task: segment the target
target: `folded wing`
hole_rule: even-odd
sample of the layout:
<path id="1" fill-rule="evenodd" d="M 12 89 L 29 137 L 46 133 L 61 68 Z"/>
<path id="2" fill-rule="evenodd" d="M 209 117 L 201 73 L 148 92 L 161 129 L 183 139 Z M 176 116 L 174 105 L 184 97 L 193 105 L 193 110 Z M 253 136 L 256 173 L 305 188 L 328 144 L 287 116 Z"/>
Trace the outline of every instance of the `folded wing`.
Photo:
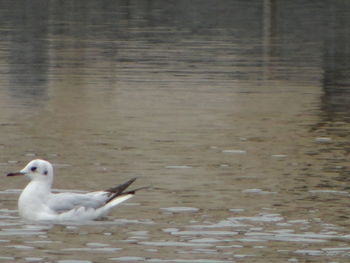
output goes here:
<path id="1" fill-rule="evenodd" d="M 75 210 L 70 213 L 76 213 L 78 210 L 81 211 L 89 209 L 98 209 L 110 204 L 106 207 L 113 207 L 122 202 L 132 197 L 136 190 L 129 191 L 125 192 L 126 188 L 128 188 L 137 178 L 133 178 L 124 183 L 112 188 L 103 191 L 99 191 L 87 193 L 58 193 L 50 195 L 47 201 L 47 206 L 52 210 L 57 213 L 61 213 Z M 118 202 L 113 200 L 118 199 Z M 125 197 L 128 196 L 128 198 Z"/>

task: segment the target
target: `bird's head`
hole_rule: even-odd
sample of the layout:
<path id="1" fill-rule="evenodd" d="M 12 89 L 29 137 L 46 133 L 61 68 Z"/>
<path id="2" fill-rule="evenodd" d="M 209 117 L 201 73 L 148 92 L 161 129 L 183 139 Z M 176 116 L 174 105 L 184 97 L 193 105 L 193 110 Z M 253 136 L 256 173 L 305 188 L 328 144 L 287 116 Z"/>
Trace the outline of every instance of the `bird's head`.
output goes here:
<path id="1" fill-rule="evenodd" d="M 23 175 L 27 176 L 30 180 L 35 181 L 45 181 L 51 184 L 53 180 L 53 168 L 51 164 L 47 161 L 39 159 L 37 159 L 29 162 L 21 171 L 7 174 L 7 176 L 14 176 Z"/>

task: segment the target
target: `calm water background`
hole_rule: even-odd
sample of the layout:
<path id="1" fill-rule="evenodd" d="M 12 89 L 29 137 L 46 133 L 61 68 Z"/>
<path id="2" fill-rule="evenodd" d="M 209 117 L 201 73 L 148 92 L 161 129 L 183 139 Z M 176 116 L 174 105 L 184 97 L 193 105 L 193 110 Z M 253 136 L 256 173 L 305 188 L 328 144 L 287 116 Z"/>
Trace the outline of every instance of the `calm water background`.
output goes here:
<path id="1" fill-rule="evenodd" d="M 129 202 L 113 212 L 107 220 L 85 225 L 33 225 L 21 220 L 17 213 L 17 198 L 26 181 L 21 178 L 3 178 L 0 190 L 0 262 L 180 262 L 184 263 L 257 262 L 350 262 L 349 204 L 350 102 L 350 3 L 343 1 L 232 1 L 53 1 L 1 1 L 0 6 L 0 169 L 2 174 L 21 169 L 30 159 L 43 158 L 52 162 L 56 169 L 55 188 L 93 190 L 106 188 L 138 175 L 137 186 L 152 185 L 152 189 L 141 192 Z"/>

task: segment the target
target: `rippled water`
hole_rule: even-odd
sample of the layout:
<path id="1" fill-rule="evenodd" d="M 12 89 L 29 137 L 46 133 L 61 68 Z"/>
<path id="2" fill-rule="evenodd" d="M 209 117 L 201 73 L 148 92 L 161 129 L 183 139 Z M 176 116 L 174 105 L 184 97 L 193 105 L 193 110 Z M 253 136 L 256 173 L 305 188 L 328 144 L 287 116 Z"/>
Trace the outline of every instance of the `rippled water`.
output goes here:
<path id="1" fill-rule="evenodd" d="M 349 148 L 349 47 L 350 5 L 342 1 L 175 1 L 7 1 L 0 3 L 0 170 L 3 174 L 20 169 L 32 158 L 46 158 L 54 164 L 56 173 L 54 187 L 61 190 L 97 190 L 109 187 L 137 175 L 135 186 L 151 186 L 114 211 L 107 220 L 84 224 L 52 225 L 24 223 L 18 216 L 16 201 L 26 182 L 21 178 L 3 178 L 0 190 L 0 262 L 48 262 L 71 263 L 94 262 L 167 262 L 188 263 L 255 262 L 348 262 L 350 257 L 348 162 Z"/>

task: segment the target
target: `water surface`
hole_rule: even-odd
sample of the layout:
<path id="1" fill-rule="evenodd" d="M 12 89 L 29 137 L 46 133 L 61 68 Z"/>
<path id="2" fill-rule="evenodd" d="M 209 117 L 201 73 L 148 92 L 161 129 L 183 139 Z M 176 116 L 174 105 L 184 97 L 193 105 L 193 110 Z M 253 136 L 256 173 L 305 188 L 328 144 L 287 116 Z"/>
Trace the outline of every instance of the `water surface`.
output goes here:
<path id="1" fill-rule="evenodd" d="M 151 189 L 142 192 L 111 214 L 107 220 L 81 225 L 53 225 L 29 224 L 18 217 L 16 202 L 20 192 L 27 182 L 20 178 L 3 178 L 0 190 L 0 262 L 176 262 L 180 263 L 263 262 L 348 262 L 350 256 L 348 164 L 349 144 L 348 30 L 350 5 L 340 1 L 236 1 L 144 1 L 21 1 L 1 3 L 0 20 L 0 167 L 2 174 L 20 169 L 31 159 L 44 158 L 53 163 L 56 170 L 55 189 L 97 190 L 109 187 L 138 175 L 137 186 L 152 185 Z"/>

